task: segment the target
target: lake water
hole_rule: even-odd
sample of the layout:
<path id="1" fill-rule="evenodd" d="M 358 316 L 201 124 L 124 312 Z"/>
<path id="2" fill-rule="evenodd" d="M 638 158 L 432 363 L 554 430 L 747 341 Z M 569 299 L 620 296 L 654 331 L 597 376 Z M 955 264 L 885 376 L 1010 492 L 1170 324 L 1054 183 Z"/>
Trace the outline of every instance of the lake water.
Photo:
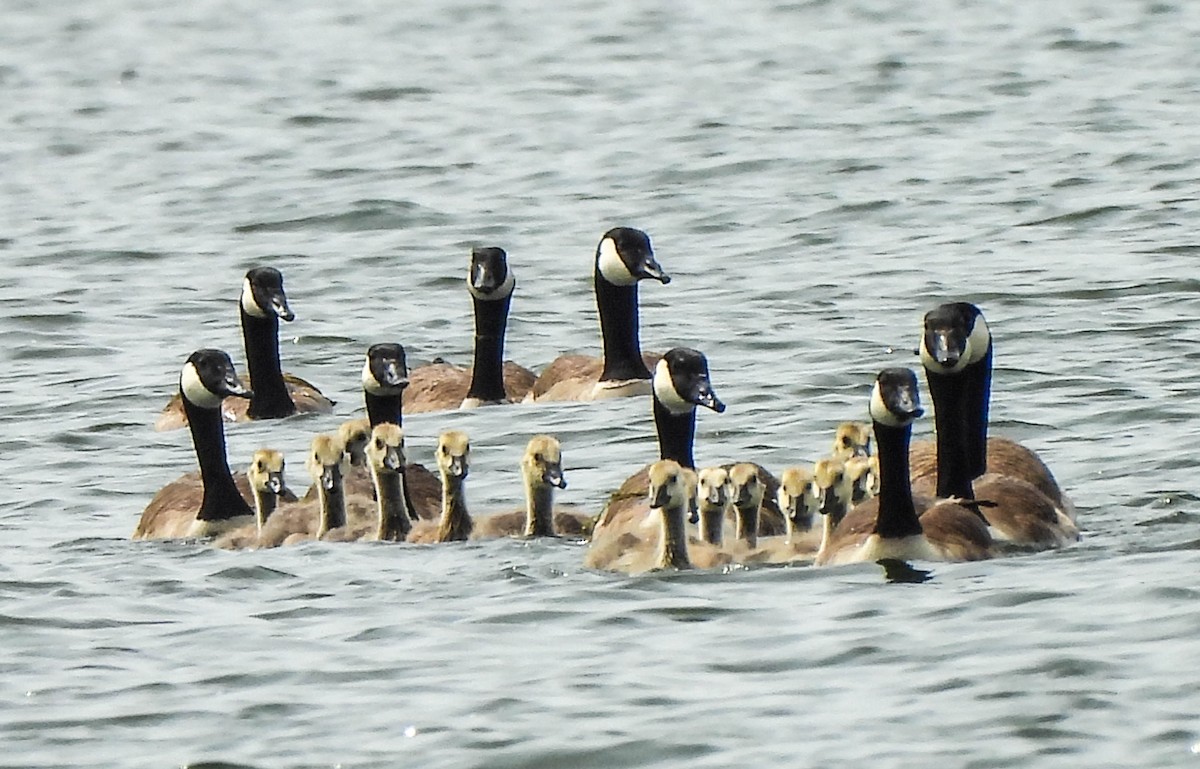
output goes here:
<path id="1" fill-rule="evenodd" d="M 1200 435 L 1200 205 L 1200 8 L 1181 2 L 1068 0 L 1055 4 L 837 2 L 311 2 L 97 0 L 86 4 L 7 0 L 0 29 L 0 463 L 6 504 L 0 518 L 0 727 L 6 767 L 718 767 L 741 766 L 1166 767 L 1200 763 L 1199 526 L 1194 450 Z M 297 321 L 283 328 L 283 361 L 339 402 L 336 415 L 231 427 L 227 439 L 235 468 L 264 443 L 289 451 L 296 486 L 309 436 L 362 409 L 358 373 L 368 344 L 400 340 L 414 362 L 470 359 L 470 303 L 462 284 L 471 245 L 503 245 L 518 279 L 506 352 L 536 369 L 562 351 L 600 349 L 590 278 L 596 240 L 617 223 L 646 229 L 672 284 L 643 286 L 642 340 L 648 350 L 688 344 L 706 352 L 726 414 L 700 414 L 696 458 L 703 464 L 752 456 L 772 469 L 821 455 L 838 421 L 864 417 L 873 373 L 887 365 L 913 365 L 921 315 L 942 300 L 969 299 L 983 307 L 997 340 L 992 429 L 1037 447 L 1077 503 L 1085 540 L 1063 551 L 933 569 L 925 584 L 889 584 L 877 567 L 760 569 L 628 577 L 583 570 L 580 543 L 493 541 L 434 547 L 318 544 L 263 552 L 219 552 L 202 544 L 129 542 L 140 511 L 158 488 L 195 465 L 188 434 L 150 429 L 191 350 L 218 345 L 243 361 L 234 300 L 246 268 L 267 263 L 282 269 Z M 647 401 L 542 405 L 409 417 L 409 451 L 428 463 L 440 429 L 467 429 L 474 443 L 468 501 L 477 514 L 520 503 L 518 457 L 529 435 L 550 430 L 562 440 L 569 488 L 559 499 L 598 511 L 609 491 L 656 453 Z"/>

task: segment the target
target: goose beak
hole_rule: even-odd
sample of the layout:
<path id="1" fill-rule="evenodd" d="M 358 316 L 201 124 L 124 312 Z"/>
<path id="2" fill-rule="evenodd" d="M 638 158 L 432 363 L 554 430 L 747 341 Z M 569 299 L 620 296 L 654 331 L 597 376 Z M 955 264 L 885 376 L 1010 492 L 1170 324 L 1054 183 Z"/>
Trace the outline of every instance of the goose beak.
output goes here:
<path id="1" fill-rule="evenodd" d="M 648 278 L 657 280 L 664 285 L 669 284 L 671 280 L 670 276 L 663 270 L 661 266 L 654 258 L 652 254 L 647 254 L 640 263 L 636 272 L 636 276 L 640 279 Z"/>
<path id="2" fill-rule="evenodd" d="M 649 501 L 651 508 L 661 508 L 666 506 L 669 501 L 669 495 L 667 487 L 665 485 L 657 487 L 650 488 Z"/>
<path id="3" fill-rule="evenodd" d="M 450 461 L 449 466 L 450 474 L 455 477 L 462 478 L 466 478 L 468 474 L 468 467 L 463 457 L 459 456 L 455 456 Z"/>
<path id="4" fill-rule="evenodd" d="M 272 472 L 268 474 L 268 479 L 266 483 L 267 490 L 276 495 L 280 495 L 286 488 L 283 480 L 282 473 Z"/>
<path id="5" fill-rule="evenodd" d="M 542 478 L 545 484 L 562 489 L 566 489 L 567 485 L 560 466 L 558 465 L 546 465 Z"/>
<path id="6" fill-rule="evenodd" d="M 383 460 L 383 466 L 387 469 L 393 471 L 399 471 L 403 464 L 400 454 L 393 448 L 386 453 Z"/>
<path id="7" fill-rule="evenodd" d="M 320 479 L 323 488 L 328 491 L 333 489 L 335 484 L 335 476 L 333 467 L 323 467 Z"/>
<path id="8" fill-rule="evenodd" d="M 398 364 L 396 361 L 388 361 L 383 370 L 383 377 L 382 384 L 389 387 L 408 387 L 409 381 L 406 376 L 402 373 Z"/>
<path id="9" fill-rule="evenodd" d="M 932 329 L 926 329 L 924 336 L 923 345 L 927 354 L 936 364 L 947 369 L 952 369 L 958 365 L 963 350 L 959 346 L 952 343 L 950 334 L 946 330 Z"/>
<path id="10" fill-rule="evenodd" d="M 226 376 L 222 384 L 222 396 L 227 397 L 241 397 L 249 399 L 253 397 L 253 392 L 245 387 L 235 373 L 231 371 Z"/>
<path id="11" fill-rule="evenodd" d="M 691 399 L 693 403 L 709 408 L 717 413 L 723 413 L 726 408 L 725 404 L 719 400 L 713 391 L 707 377 L 696 381 L 694 389 L 693 396 Z"/>
<path id="12" fill-rule="evenodd" d="M 476 291 L 482 294 L 489 295 L 496 291 L 500 284 L 499 278 L 493 270 L 488 269 L 487 265 L 481 263 L 477 263 L 472 265 L 470 273 L 470 285 Z"/>
<path id="13" fill-rule="evenodd" d="M 700 520 L 699 516 L 697 500 L 693 497 L 690 497 L 688 506 L 689 510 L 688 523 L 694 524 L 698 524 Z"/>
<path id="14" fill-rule="evenodd" d="M 839 504 L 834 488 L 827 488 L 821 498 L 821 504 L 819 510 L 820 514 L 825 515 L 832 515 L 837 508 Z"/>

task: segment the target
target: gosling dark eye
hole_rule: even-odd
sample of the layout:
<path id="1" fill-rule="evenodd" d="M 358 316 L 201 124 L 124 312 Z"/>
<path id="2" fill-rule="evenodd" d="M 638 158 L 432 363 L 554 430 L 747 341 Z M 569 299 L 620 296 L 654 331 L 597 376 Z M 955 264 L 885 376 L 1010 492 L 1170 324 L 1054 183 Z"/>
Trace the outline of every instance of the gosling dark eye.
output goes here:
<path id="1" fill-rule="evenodd" d="M 384 445 L 382 440 L 377 438 L 375 441 L 375 445 L 376 449 L 382 450 Z"/>
<path id="2" fill-rule="evenodd" d="M 543 463 L 543 456 L 540 454 L 534 454 L 533 459 L 535 463 Z"/>
<path id="3" fill-rule="evenodd" d="M 261 461 L 256 463 L 255 467 L 257 471 L 261 472 L 265 469 L 263 464 Z"/>

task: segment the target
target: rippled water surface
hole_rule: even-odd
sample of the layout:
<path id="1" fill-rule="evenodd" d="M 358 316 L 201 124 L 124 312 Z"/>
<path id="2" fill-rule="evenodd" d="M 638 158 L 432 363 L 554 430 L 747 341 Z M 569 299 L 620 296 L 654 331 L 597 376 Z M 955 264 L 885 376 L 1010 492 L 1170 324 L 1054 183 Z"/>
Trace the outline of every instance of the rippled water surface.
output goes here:
<path id="1" fill-rule="evenodd" d="M 82 4 L 11 0 L 0 26 L 0 466 L 5 488 L 0 565 L 0 722 L 7 766 L 270 767 L 1186 766 L 1200 761 L 1196 448 L 1200 436 L 1198 222 L 1200 10 L 1185 2 L 699 2 L 294 2 L 101 0 Z M 756 569 L 629 578 L 584 570 L 579 542 L 490 541 L 435 547 L 318 544 L 270 551 L 226 553 L 198 543 L 134 543 L 126 539 L 152 493 L 195 463 L 187 433 L 154 433 L 150 426 L 190 350 L 217 345 L 243 359 L 234 299 L 249 266 L 279 266 L 298 320 L 283 329 L 284 362 L 339 401 L 336 415 L 236 426 L 227 432 L 235 467 L 266 443 L 300 456 L 310 435 L 361 409 L 358 370 L 369 343 L 401 340 L 414 362 L 470 359 L 470 303 L 461 283 L 471 245 L 504 245 L 518 278 L 507 354 L 536 369 L 564 350 L 598 351 L 590 262 L 600 233 L 619 223 L 647 229 L 673 283 L 643 287 L 642 338 L 648 350 L 684 344 L 705 350 L 727 413 L 700 415 L 696 453 L 701 464 L 752 456 L 772 468 L 819 456 L 839 420 L 862 417 L 873 372 L 912 358 L 921 315 L 940 300 L 968 298 L 983 306 L 997 340 L 994 427 L 1039 449 L 1077 502 L 1086 539 L 1065 551 L 933 569 L 924 584 L 889 584 L 877 567 Z M 478 513 L 519 502 L 518 456 L 530 434 L 551 430 L 562 439 L 570 486 L 561 499 L 590 508 L 655 453 L 647 402 L 638 399 L 592 405 L 548 404 L 409 418 L 409 449 L 428 462 L 439 430 L 457 426 L 473 436 L 469 502 Z"/>

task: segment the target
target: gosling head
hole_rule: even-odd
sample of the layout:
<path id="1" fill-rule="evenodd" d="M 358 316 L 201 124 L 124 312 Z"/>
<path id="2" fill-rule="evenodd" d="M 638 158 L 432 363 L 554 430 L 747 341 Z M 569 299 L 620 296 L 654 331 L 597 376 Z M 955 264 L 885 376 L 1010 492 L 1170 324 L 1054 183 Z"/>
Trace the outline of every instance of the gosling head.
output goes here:
<path id="1" fill-rule="evenodd" d="M 443 477 L 462 480 L 467 477 L 469 465 L 469 439 L 466 433 L 458 430 L 445 431 L 440 435 L 436 455 L 437 462 Z"/>
<path id="2" fill-rule="evenodd" d="M 361 376 L 363 389 L 374 396 L 392 396 L 401 395 L 404 389 L 409 383 L 405 352 L 401 345 L 394 343 L 379 343 L 371 346 L 368 350 Z"/>
<path id="3" fill-rule="evenodd" d="M 403 430 L 397 425 L 390 423 L 381 423 L 372 430 L 365 449 L 365 454 L 372 468 L 377 472 L 399 472 L 403 467 L 406 461 Z"/>
<path id="4" fill-rule="evenodd" d="M 729 471 L 730 493 L 735 506 L 746 508 L 757 508 L 762 502 L 765 489 L 765 485 L 759 475 L 758 468 L 750 463 L 740 463 L 733 466 Z"/>
<path id="5" fill-rule="evenodd" d="M 257 318 L 277 318 L 292 322 L 295 316 L 289 307 L 283 287 L 283 278 L 278 269 L 267 267 L 250 269 L 245 276 L 240 299 L 241 308 L 247 315 Z"/>
<path id="6" fill-rule="evenodd" d="M 311 479 L 327 491 L 332 490 L 349 468 L 349 462 L 344 445 L 338 436 L 330 434 L 319 434 L 312 439 L 306 463 Z"/>
<path id="7" fill-rule="evenodd" d="M 558 440 L 548 435 L 537 435 L 530 440 L 521 461 L 521 466 L 527 482 L 537 486 L 548 486 L 566 489 L 566 483 L 562 468 L 561 446 Z"/>
<path id="8" fill-rule="evenodd" d="M 247 471 L 247 476 L 253 489 L 258 493 L 267 493 L 279 496 L 290 493 L 284 479 L 285 462 L 282 452 L 271 449 L 262 448 L 255 452 Z"/>
<path id="9" fill-rule="evenodd" d="M 660 460 L 651 465 L 648 472 L 649 482 L 648 500 L 651 508 L 685 509 L 688 503 L 688 480 L 683 467 L 673 460 Z"/>
<path id="10" fill-rule="evenodd" d="M 831 455 L 845 460 L 853 456 L 869 456 L 872 433 L 870 424 L 859 422 L 842 422 L 836 429 Z"/>
<path id="11" fill-rule="evenodd" d="M 708 508 L 724 508 L 730 498 L 730 485 L 728 471 L 722 467 L 708 467 L 700 470 L 698 474 L 698 496 L 701 503 Z"/>
<path id="12" fill-rule="evenodd" d="M 813 482 L 813 474 L 807 467 L 788 467 L 782 472 L 777 493 L 777 504 L 787 519 L 800 528 L 807 528 L 811 525 L 812 517 L 817 511 L 819 505 Z"/>
<path id="13" fill-rule="evenodd" d="M 353 419 L 342 423 L 339 427 L 338 434 L 345 446 L 351 465 L 360 466 L 366 464 L 366 447 L 371 435 L 371 427 L 368 419 Z"/>
<path id="14" fill-rule="evenodd" d="M 867 457 L 855 456 L 845 461 L 845 474 L 850 490 L 850 505 L 856 505 L 874 496 L 877 492 L 877 472 L 873 469 L 878 463 L 877 457 Z"/>
<path id="15" fill-rule="evenodd" d="M 846 477 L 845 464 L 838 458 L 824 458 L 816 462 L 813 469 L 813 488 L 819 500 L 818 511 L 823 515 L 828 515 L 838 519 L 849 509 L 851 502 L 851 489 Z"/>

